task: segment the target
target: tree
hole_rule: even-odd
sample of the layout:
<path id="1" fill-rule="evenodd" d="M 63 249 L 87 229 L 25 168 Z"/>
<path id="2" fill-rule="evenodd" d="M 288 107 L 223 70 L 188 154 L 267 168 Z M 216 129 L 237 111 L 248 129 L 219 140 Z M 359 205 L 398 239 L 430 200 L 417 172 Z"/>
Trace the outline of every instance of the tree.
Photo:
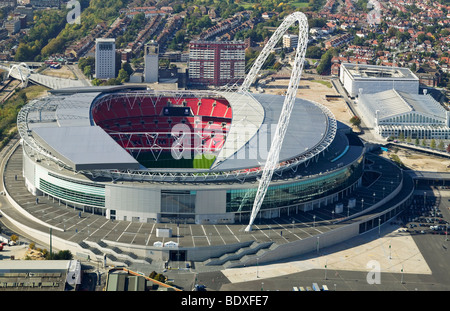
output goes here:
<path id="1" fill-rule="evenodd" d="M 350 119 L 350 123 L 354 126 L 359 126 L 361 123 L 361 121 L 359 117 L 355 116 L 354 116 Z"/>
<path id="2" fill-rule="evenodd" d="M 330 49 L 322 55 L 321 60 L 317 68 L 317 73 L 323 75 L 321 74 L 325 74 L 330 71 L 331 65 L 331 60 L 336 51 L 334 48 L 332 48 Z"/>
<path id="3" fill-rule="evenodd" d="M 128 82 L 129 80 L 129 76 L 127 72 L 126 72 L 123 68 L 119 70 L 119 73 L 117 79 L 119 81 L 122 83 L 124 82 Z"/>
<path id="4" fill-rule="evenodd" d="M 95 58 L 93 57 L 82 57 L 84 58 L 80 58 L 78 62 L 78 66 L 80 69 L 80 70 L 84 72 L 85 67 L 89 66 L 91 67 L 91 71 L 95 66 Z"/>
<path id="5" fill-rule="evenodd" d="M 438 149 L 442 151 L 444 150 L 444 143 L 441 139 L 438 145 Z"/>
<path id="6" fill-rule="evenodd" d="M 17 235 L 13 234 L 12 236 L 11 234 L 10 240 L 16 243 L 18 243 L 16 242 L 20 239 L 19 238 Z"/>
<path id="7" fill-rule="evenodd" d="M 320 47 L 316 46 L 311 46 L 307 48 L 305 57 L 307 58 L 320 59 L 324 53 L 322 49 Z"/>
<path id="8" fill-rule="evenodd" d="M 430 148 L 435 149 L 436 149 L 436 142 L 434 138 L 433 138 L 430 143 Z"/>
<path id="9" fill-rule="evenodd" d="M 419 144 L 419 138 L 416 138 L 415 141 L 415 145 L 418 146 Z"/>
<path id="10" fill-rule="evenodd" d="M 90 77 L 92 73 L 92 70 L 90 65 L 86 66 L 85 65 L 83 72 L 86 77 Z"/>
<path id="11" fill-rule="evenodd" d="M 16 53 L 14 57 L 15 61 L 29 61 L 33 60 L 34 56 L 34 52 L 32 48 L 26 43 L 20 43 L 16 51 Z"/>
<path id="12" fill-rule="evenodd" d="M 400 132 L 398 138 L 399 140 L 403 142 L 405 139 L 404 133 L 402 132 Z"/>
<path id="13" fill-rule="evenodd" d="M 122 65 L 122 69 L 124 69 L 127 73 L 130 77 L 133 72 L 133 70 L 131 66 L 128 62 L 124 62 Z"/>
<path id="14" fill-rule="evenodd" d="M 48 251 L 45 255 L 45 259 L 50 260 L 72 260 L 73 258 L 73 256 L 70 250 L 62 250 L 57 253 L 51 253 L 51 255 Z"/>

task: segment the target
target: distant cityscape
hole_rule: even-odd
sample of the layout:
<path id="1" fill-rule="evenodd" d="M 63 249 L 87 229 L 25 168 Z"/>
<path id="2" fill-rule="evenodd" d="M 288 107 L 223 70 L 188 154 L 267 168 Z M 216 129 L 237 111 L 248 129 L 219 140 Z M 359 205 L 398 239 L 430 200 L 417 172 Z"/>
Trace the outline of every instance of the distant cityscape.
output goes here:
<path id="1" fill-rule="evenodd" d="M 159 80 L 178 81 L 181 87 L 186 87 L 189 81 L 199 88 L 198 73 L 190 73 L 197 78 L 189 79 L 189 70 L 196 70 L 195 65 L 181 66 L 192 58 L 192 42 L 203 41 L 212 43 L 236 41 L 241 43 L 244 49 L 238 56 L 245 59 L 245 64 L 239 63 L 235 78 L 229 74 L 234 72 L 233 68 L 225 74 L 231 78 L 220 83 L 217 77 L 213 86 L 242 80 L 242 66 L 247 70 L 276 27 L 289 12 L 301 9 L 308 17 L 310 26 L 306 70 L 326 76 L 338 76 L 341 63 L 348 63 L 405 67 L 416 74 L 422 86 L 439 88 L 444 96 L 449 90 L 449 65 L 450 19 L 449 6 L 438 1 L 402 1 L 398 2 L 376 1 L 379 20 L 375 23 L 370 20 L 370 13 L 376 8 L 371 1 L 339 1 L 279 2 L 277 8 L 263 2 L 257 3 L 238 1 L 227 9 L 213 2 L 208 5 L 198 5 L 194 2 L 166 1 L 129 1 L 114 14 L 106 15 L 107 20 L 95 24 L 83 25 L 83 18 L 88 19 L 86 4 L 82 3 L 81 25 L 73 28 L 85 28 L 83 37 L 78 30 L 71 39 L 59 39 L 65 30 L 65 22 L 55 22 L 46 29 L 39 21 L 47 17 L 52 21 L 65 16 L 67 2 L 56 0 L 41 1 L 33 0 L 0 0 L 3 21 L 0 33 L 0 61 L 51 61 L 73 63 L 85 58 L 95 58 L 95 43 L 97 39 L 115 39 L 115 52 L 120 61 L 115 63 L 115 80 L 109 84 L 144 81 L 144 46 L 151 41 L 159 46 Z M 296 46 L 296 33 L 285 35 L 274 55 L 267 63 L 266 69 L 277 70 L 290 67 L 288 55 Z M 36 28 L 49 33 L 48 37 L 39 38 L 41 42 L 35 44 L 26 42 L 33 38 Z M 121 79 L 117 79 L 123 62 L 130 62 L 132 69 Z M 85 70 L 85 75 L 96 78 L 95 68 L 92 66 Z M 95 84 L 106 83 L 95 79 Z M 209 81 L 203 85 L 212 85 Z"/>

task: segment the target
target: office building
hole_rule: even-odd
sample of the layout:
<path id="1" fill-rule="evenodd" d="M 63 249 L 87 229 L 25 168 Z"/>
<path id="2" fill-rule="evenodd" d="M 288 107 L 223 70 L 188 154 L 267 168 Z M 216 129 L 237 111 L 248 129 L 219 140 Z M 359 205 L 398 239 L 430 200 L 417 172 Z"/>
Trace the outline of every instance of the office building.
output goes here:
<path id="1" fill-rule="evenodd" d="M 116 74 L 116 70 L 115 66 L 116 62 L 115 57 L 115 39 L 111 38 L 96 38 L 95 61 L 95 77 L 99 79 L 106 79 L 115 78 Z"/>

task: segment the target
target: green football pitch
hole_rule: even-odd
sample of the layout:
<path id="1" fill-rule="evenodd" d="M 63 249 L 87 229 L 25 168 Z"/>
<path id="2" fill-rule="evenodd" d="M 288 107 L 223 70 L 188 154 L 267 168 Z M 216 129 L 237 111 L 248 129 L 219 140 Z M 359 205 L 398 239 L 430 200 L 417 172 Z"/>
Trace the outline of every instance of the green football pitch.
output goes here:
<path id="1" fill-rule="evenodd" d="M 141 153 L 136 159 L 139 163 L 148 168 L 186 168 L 205 169 L 209 169 L 214 162 L 216 157 L 211 154 L 196 154 L 198 155 L 191 154 L 190 158 L 175 159 L 170 152 L 161 152 L 158 157 L 158 154 L 149 152 Z M 157 160 L 154 159 L 157 158 Z"/>

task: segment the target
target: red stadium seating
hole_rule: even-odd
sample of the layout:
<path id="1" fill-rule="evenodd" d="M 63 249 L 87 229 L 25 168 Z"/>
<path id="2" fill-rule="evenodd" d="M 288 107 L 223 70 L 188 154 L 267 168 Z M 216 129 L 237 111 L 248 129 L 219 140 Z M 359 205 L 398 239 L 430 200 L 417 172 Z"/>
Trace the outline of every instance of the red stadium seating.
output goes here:
<path id="1" fill-rule="evenodd" d="M 116 98 L 101 99 L 92 111 L 94 122 L 108 132 L 123 148 L 151 148 L 157 146 L 164 149 L 169 149 L 175 144 L 176 138 L 170 135 L 174 126 L 178 124 L 184 124 L 192 134 L 191 139 L 191 147 L 195 148 L 195 141 L 200 142 L 202 151 L 209 152 L 216 152 L 222 147 L 231 124 L 232 110 L 228 102 L 224 99 L 206 98 L 201 99 L 193 98 L 182 98 L 178 99 L 163 97 L 157 98 L 153 97 L 137 98 L 120 96 L 120 93 Z M 192 116 L 164 116 L 162 112 L 167 105 L 191 108 Z M 147 133 L 159 133 L 156 138 Z M 117 133 L 128 133 L 121 135 Z"/>

